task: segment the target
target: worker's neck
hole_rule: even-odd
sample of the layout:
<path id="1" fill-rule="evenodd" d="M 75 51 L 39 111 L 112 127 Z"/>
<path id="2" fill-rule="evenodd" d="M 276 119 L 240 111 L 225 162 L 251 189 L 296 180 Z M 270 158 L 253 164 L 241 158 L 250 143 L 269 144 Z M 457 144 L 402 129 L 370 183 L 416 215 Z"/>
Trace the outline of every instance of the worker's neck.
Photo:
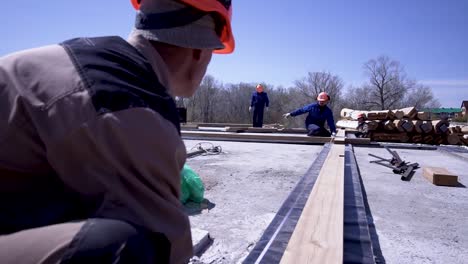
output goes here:
<path id="1" fill-rule="evenodd" d="M 166 64 L 163 59 L 158 52 L 154 52 L 154 47 L 150 44 L 152 43 L 140 35 L 136 34 L 137 33 L 132 32 L 127 40 L 130 44 L 136 48 L 149 62 L 162 85 L 167 89 L 169 93 L 172 93 L 172 89 L 173 85 L 170 79 L 169 71 Z"/>

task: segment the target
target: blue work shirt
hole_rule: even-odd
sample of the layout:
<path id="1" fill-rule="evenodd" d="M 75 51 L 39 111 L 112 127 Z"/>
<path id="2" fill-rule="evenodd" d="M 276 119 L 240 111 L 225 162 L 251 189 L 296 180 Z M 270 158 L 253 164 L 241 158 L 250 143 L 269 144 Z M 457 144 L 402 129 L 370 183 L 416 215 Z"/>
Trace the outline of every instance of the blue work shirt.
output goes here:
<path id="1" fill-rule="evenodd" d="M 334 121 L 333 114 L 331 110 L 328 106 L 320 107 L 318 103 L 312 103 L 294 111 L 289 114 L 292 116 L 297 116 L 306 113 L 308 113 L 305 123 L 306 129 L 310 124 L 314 124 L 323 128 L 326 120 L 331 131 L 336 133 L 336 127 Z"/>
<path id="2" fill-rule="evenodd" d="M 259 93 L 255 91 L 255 92 L 252 93 L 251 102 L 250 106 L 253 107 L 258 108 L 269 107 L 269 100 L 266 92 Z"/>

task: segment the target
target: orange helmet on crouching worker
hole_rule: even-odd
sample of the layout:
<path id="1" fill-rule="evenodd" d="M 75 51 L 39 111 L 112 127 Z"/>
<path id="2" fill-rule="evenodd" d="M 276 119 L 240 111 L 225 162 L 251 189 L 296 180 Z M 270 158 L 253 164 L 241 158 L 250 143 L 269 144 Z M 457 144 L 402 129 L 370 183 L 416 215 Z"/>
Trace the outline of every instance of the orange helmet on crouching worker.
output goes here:
<path id="1" fill-rule="evenodd" d="M 319 93 L 317 97 L 317 101 L 325 102 L 330 100 L 330 96 L 325 92 L 320 92 L 322 93 Z"/>
<path id="2" fill-rule="evenodd" d="M 263 92 L 264 90 L 264 88 L 262 84 L 258 84 L 256 87 L 256 91 L 259 93 Z"/>
<path id="3" fill-rule="evenodd" d="M 222 54 L 228 54 L 233 52 L 235 47 L 235 43 L 233 33 L 231 28 L 232 8 L 231 4 L 231 0 L 177 0 L 177 1 L 189 6 L 204 13 L 208 13 L 213 14 L 216 22 L 216 30 L 219 38 L 224 47 L 224 48 L 214 50 L 213 53 Z M 154 1 L 152 0 L 131 0 L 132 5 L 136 10 L 140 10 L 140 5 L 142 1 Z M 194 13 L 193 10 L 189 12 L 186 15 L 190 15 Z M 184 18 L 179 17 L 178 20 L 184 20 Z"/>

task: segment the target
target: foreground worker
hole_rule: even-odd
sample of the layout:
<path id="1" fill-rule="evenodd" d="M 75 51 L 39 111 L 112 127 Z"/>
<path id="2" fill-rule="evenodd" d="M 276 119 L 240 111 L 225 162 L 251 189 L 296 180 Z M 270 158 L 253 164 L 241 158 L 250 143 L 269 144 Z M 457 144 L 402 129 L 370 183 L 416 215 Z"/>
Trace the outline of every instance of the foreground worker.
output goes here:
<path id="1" fill-rule="evenodd" d="M 2 264 L 11 263 L 186 263 L 193 254 L 189 220 L 180 205 L 180 172 L 186 160 L 186 150 L 180 135 L 180 127 L 173 96 L 189 97 L 193 94 L 203 78 L 213 53 L 231 53 L 235 46 L 230 24 L 231 0 L 148 0 L 136 1 L 131 4 L 138 10 L 134 29 L 127 40 L 117 37 L 77 38 L 62 43 L 16 53 L 0 58 L 0 227 L 0 259 Z"/>
<path id="2" fill-rule="evenodd" d="M 336 128 L 334 120 L 332 111 L 327 105 L 330 100 L 330 96 L 325 92 L 320 92 L 317 98 L 318 103 L 314 103 L 307 105 L 292 112 L 284 114 L 283 117 L 287 118 L 296 116 L 308 113 L 305 122 L 305 126 L 308 132 L 308 136 L 315 136 L 328 137 L 336 135 Z M 330 128 L 331 133 L 325 128 L 325 120 Z"/>
<path id="3" fill-rule="evenodd" d="M 266 92 L 264 92 L 264 88 L 262 84 L 258 84 L 256 87 L 256 91 L 252 93 L 250 106 L 249 108 L 249 112 L 253 109 L 253 127 L 262 127 L 263 125 L 263 120 L 265 106 L 268 111 L 269 104 L 269 100 L 268 96 Z"/>

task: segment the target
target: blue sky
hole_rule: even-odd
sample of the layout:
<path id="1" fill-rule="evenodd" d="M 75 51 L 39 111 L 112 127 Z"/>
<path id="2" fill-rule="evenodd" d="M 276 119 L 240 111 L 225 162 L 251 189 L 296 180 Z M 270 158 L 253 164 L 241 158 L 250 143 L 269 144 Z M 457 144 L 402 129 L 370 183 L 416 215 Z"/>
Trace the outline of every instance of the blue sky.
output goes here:
<path id="1" fill-rule="evenodd" d="M 444 107 L 460 107 L 461 100 L 468 100 L 468 0 L 440 0 L 344 1 L 330 0 L 324 1 L 302 0 L 233 0 L 233 28 L 236 38 L 236 52 L 230 55 L 215 55 L 207 72 L 223 83 L 254 82 L 263 82 L 275 85 L 291 86 L 295 80 L 303 78 L 310 71 L 328 71 L 341 77 L 346 87 L 363 83 L 366 79 L 362 66 L 368 60 L 384 54 L 401 62 L 410 77 L 432 87 L 434 93 Z M 80 1 L 38 0 L 20 0 L 2 2 L 0 21 L 0 33 L 2 40 L 0 47 L 0 56 L 18 50 L 56 43 L 69 38 L 81 36 L 119 35 L 125 38 L 130 31 L 134 20 L 134 12 L 129 0 Z"/>

